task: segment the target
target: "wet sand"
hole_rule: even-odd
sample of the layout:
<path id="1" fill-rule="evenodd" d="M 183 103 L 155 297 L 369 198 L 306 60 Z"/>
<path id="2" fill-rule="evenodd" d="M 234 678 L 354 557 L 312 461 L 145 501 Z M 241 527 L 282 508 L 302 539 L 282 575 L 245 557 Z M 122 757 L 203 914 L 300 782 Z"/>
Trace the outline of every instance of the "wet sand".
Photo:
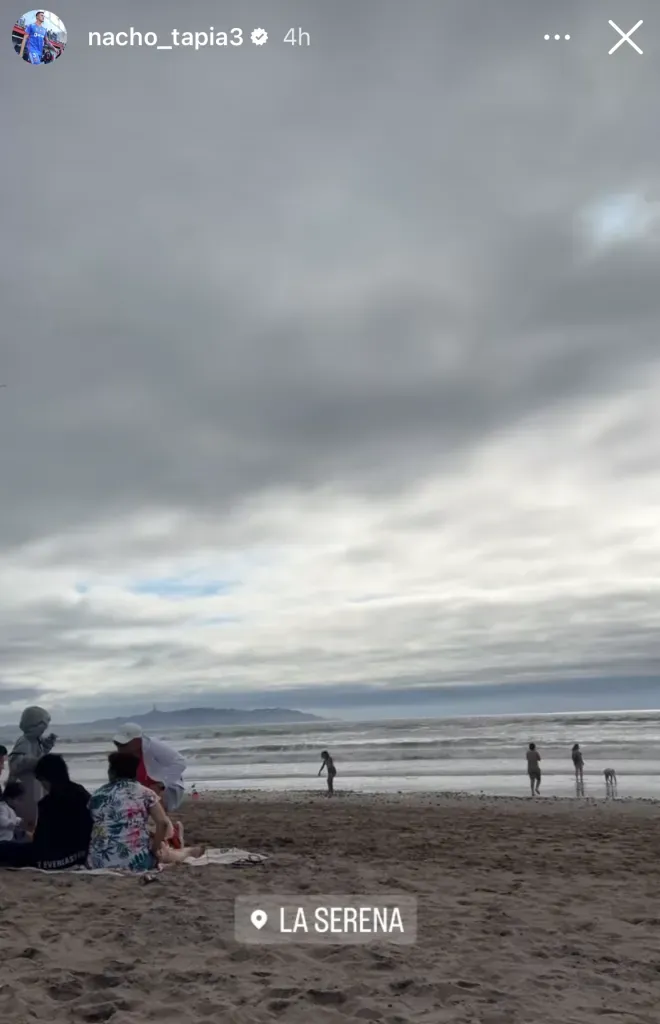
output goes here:
<path id="1" fill-rule="evenodd" d="M 210 796 L 186 807 L 183 817 L 189 839 L 223 847 L 238 846 L 269 855 L 267 865 L 241 868 L 172 868 L 148 886 L 136 878 L 48 876 L 25 872 L 0 872 L 0 1017 L 14 1024 L 169 1021 L 190 1024 L 251 1024 L 275 1020 L 293 1024 L 378 1021 L 388 1024 L 596 1024 L 657 1024 L 660 999 L 660 807 L 650 803 L 410 796 L 400 797 L 343 795 L 329 802 L 319 793 L 292 796 L 244 794 Z M 233 897 L 257 893 L 390 893 L 395 890 L 418 896 L 420 933 L 414 947 L 242 947 L 233 940 Z"/>

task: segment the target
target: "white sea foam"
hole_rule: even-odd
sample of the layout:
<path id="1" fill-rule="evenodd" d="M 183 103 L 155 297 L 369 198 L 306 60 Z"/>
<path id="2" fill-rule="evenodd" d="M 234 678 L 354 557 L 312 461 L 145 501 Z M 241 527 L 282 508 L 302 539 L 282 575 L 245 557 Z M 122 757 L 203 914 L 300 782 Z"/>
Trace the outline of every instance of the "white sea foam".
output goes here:
<path id="1" fill-rule="evenodd" d="M 300 790 L 325 784 L 316 778 L 322 748 L 331 750 L 339 772 L 335 786 L 371 792 L 437 790 L 510 794 L 525 793 L 527 787 L 525 753 L 528 741 L 535 740 L 543 756 L 544 792 L 550 795 L 569 795 L 575 786 L 569 749 L 579 741 L 585 756 L 585 788 L 593 795 L 604 793 L 602 774 L 604 767 L 616 767 L 622 796 L 660 796 L 660 711 L 550 715 L 361 723 L 302 724 L 248 729 L 244 727 L 173 732 L 164 737 L 184 752 L 189 764 L 186 781 L 203 789 L 259 788 Z M 104 757 L 111 747 L 108 738 L 79 736 L 58 742 L 58 750 L 69 760 L 74 778 L 90 787 L 104 782 Z"/>

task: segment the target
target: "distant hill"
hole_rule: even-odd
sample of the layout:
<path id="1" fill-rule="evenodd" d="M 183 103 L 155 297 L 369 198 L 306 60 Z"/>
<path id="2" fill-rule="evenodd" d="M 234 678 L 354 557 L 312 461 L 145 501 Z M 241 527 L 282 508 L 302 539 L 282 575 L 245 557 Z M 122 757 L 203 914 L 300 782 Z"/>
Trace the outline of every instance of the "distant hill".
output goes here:
<path id="1" fill-rule="evenodd" d="M 93 722 L 67 725 L 66 729 L 79 729 L 103 731 L 115 731 L 128 721 L 137 723 L 147 731 L 167 731 L 173 729 L 245 725 L 289 724 L 324 721 L 320 717 L 295 710 L 283 708 L 268 708 L 248 710 L 209 708 L 190 708 L 176 711 L 162 711 L 154 709 L 145 714 L 97 720 Z"/>

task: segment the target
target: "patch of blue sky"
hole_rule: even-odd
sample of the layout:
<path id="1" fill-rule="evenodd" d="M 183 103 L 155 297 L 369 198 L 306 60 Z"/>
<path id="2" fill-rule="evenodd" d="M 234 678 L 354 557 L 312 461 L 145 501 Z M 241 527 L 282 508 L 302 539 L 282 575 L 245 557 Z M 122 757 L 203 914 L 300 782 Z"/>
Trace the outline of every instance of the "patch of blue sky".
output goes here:
<path id="1" fill-rule="evenodd" d="M 178 600 L 222 596 L 231 592 L 237 588 L 237 582 L 228 580 L 211 580 L 195 579 L 188 577 L 157 577 L 137 580 L 130 585 L 128 589 L 134 594 L 155 596 L 171 600 Z"/>
<path id="2" fill-rule="evenodd" d="M 652 226 L 658 212 L 656 204 L 648 203 L 643 196 L 632 192 L 615 195 L 606 196 L 591 205 L 585 212 L 589 231 L 596 243 L 603 245 L 635 240 L 643 237 Z"/>

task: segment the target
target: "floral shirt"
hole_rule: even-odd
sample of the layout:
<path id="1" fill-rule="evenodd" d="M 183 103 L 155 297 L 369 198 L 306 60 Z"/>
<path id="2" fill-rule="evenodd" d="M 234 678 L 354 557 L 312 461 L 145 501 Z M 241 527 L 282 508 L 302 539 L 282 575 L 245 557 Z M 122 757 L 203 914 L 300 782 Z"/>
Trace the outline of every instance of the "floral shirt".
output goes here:
<path id="1" fill-rule="evenodd" d="M 88 858 L 88 867 L 93 869 L 108 868 L 136 871 L 152 870 L 157 864 L 150 848 L 149 818 L 151 809 L 158 801 L 157 795 L 136 781 L 119 780 L 104 785 L 92 795 L 89 807 L 93 822 L 93 826 Z"/>

